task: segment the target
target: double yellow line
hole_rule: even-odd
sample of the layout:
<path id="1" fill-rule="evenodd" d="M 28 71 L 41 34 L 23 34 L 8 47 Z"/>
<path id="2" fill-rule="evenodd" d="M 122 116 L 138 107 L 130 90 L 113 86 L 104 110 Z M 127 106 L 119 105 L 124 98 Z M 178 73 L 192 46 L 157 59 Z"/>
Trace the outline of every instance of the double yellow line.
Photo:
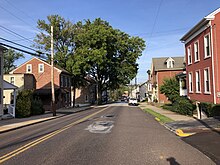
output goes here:
<path id="1" fill-rule="evenodd" d="M 72 123 L 67 125 L 64 127 L 60 129 L 46 135 L 27 144 L 9 153 L 5 155 L 0 157 L 0 163 L 2 163 L 11 158 L 21 153 L 38 144 L 58 134 L 70 128 L 75 125 L 85 121 L 90 118 L 102 112 L 108 108 L 108 107 L 105 108 L 92 114 L 87 116 Z"/>

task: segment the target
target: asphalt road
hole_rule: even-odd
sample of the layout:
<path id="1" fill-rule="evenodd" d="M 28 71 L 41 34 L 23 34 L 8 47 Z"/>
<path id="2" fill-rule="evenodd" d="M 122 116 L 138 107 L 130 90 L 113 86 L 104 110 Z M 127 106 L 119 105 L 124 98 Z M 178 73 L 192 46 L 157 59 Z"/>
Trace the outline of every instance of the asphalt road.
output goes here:
<path id="1" fill-rule="evenodd" d="M 211 160 L 202 153 L 196 149 L 184 142 L 157 122 L 153 117 L 145 113 L 137 107 L 129 106 L 125 104 L 114 104 L 104 108 L 92 109 L 53 120 L 1 134 L 0 137 L 0 161 L 2 164 L 19 165 L 90 165 L 131 165 L 170 164 L 172 165 L 177 164 L 214 164 Z"/>

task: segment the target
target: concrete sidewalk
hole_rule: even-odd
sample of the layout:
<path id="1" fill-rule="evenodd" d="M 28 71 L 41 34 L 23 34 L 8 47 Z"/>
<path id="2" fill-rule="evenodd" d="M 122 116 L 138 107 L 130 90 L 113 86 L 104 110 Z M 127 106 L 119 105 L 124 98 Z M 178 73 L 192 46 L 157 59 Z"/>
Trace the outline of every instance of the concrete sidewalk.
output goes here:
<path id="1" fill-rule="evenodd" d="M 45 114 L 33 116 L 25 118 L 16 118 L 10 119 L 0 120 L 0 133 L 6 132 L 20 128 L 31 125 L 42 122 L 58 118 L 68 115 L 78 112 L 86 110 L 93 108 L 95 107 L 93 106 L 88 106 L 88 107 L 70 108 L 62 108 L 57 110 L 56 112 L 56 116 L 52 116 L 52 112 L 45 112 Z"/>
<path id="2" fill-rule="evenodd" d="M 181 121 L 196 120 L 193 117 L 182 115 L 176 113 L 168 110 L 165 110 L 161 108 L 159 108 L 155 106 L 149 105 L 148 103 L 144 102 L 142 104 L 141 102 L 139 106 L 141 106 L 139 107 L 143 109 L 148 108 L 156 112 L 168 117 L 173 120 L 176 121 Z"/>
<path id="3" fill-rule="evenodd" d="M 167 128 L 178 135 L 182 136 L 189 135 L 191 134 L 183 134 L 186 133 L 195 133 L 207 131 L 213 131 L 220 132 L 220 117 L 203 119 L 203 120 L 196 119 L 192 117 L 188 116 L 181 115 L 171 111 L 160 108 L 150 105 L 147 103 L 140 103 L 140 108 L 144 109 L 148 108 L 167 117 L 168 117 L 175 121 L 174 122 L 166 123 L 163 125 Z"/>

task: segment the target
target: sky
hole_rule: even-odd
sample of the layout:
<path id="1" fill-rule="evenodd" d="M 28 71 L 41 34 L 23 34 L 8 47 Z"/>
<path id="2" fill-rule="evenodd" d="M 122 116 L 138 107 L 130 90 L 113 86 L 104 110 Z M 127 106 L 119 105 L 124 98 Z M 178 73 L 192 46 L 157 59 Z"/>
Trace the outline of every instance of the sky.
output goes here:
<path id="1" fill-rule="evenodd" d="M 152 58 L 157 57 L 167 57 L 184 56 L 184 44 L 180 42 L 180 38 L 204 17 L 216 9 L 220 7 L 220 0 L 64 0 L 0 0 L 0 37 L 7 39 L 26 46 L 31 47 L 34 38 L 39 31 L 37 28 L 37 19 L 46 20 L 47 15 L 57 14 L 74 23 L 88 19 L 93 20 L 96 18 L 101 18 L 106 21 L 108 21 L 113 28 L 119 29 L 127 33 L 131 36 L 137 36 L 145 40 L 146 47 L 142 55 L 138 60 L 139 66 L 139 70 L 137 76 L 137 82 L 142 83 L 146 81 L 148 77 L 146 71 L 150 69 Z M 15 62 L 18 65 L 30 59 L 31 55 L 25 54 L 25 59 L 21 59 Z M 0 39 L 0 42 L 9 44 L 8 43 Z"/>

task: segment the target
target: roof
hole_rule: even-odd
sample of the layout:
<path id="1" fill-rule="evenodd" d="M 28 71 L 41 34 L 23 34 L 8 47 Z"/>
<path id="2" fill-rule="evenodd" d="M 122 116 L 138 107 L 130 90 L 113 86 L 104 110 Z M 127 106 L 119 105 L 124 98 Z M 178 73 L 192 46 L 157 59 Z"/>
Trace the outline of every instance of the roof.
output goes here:
<path id="1" fill-rule="evenodd" d="M 214 19 L 216 14 L 220 12 L 220 8 L 219 8 L 215 10 L 206 16 L 191 29 L 179 40 L 181 41 L 185 41 L 196 32 L 203 27 L 209 23 L 209 21 Z"/>
<path id="2" fill-rule="evenodd" d="M 18 87 L 13 84 L 10 83 L 4 80 L 3 81 L 3 88 L 4 90 L 11 89 L 17 89 Z"/>
<path id="3" fill-rule="evenodd" d="M 47 65 L 51 66 L 47 61 L 40 59 L 36 57 L 34 57 L 32 58 L 19 66 L 10 72 L 11 73 L 12 73 L 20 67 L 26 64 L 31 61 L 31 60 L 36 59 L 46 64 Z M 70 74 L 69 72 L 57 65 L 53 67 L 61 72 L 65 73 Z"/>
<path id="4" fill-rule="evenodd" d="M 152 58 L 152 63 L 154 71 L 165 70 L 172 70 L 181 69 L 185 68 L 184 61 L 185 63 L 184 58 L 185 57 L 171 57 L 174 61 L 174 67 L 172 68 L 167 68 L 166 62 L 169 57 L 161 57 L 159 58 Z"/>

